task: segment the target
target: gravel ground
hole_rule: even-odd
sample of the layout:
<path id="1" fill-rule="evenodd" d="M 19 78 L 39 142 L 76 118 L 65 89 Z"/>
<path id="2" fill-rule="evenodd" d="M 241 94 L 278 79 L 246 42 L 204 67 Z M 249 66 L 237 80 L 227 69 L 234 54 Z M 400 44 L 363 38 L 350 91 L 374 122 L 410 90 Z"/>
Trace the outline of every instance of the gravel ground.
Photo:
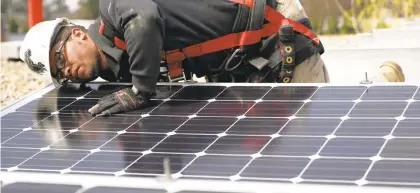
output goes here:
<path id="1" fill-rule="evenodd" d="M 0 67 L 1 83 L 0 92 L 1 90 L 1 104 L 0 109 L 29 93 L 33 91 L 41 88 L 45 86 L 49 83 L 49 78 L 46 76 L 41 76 L 29 70 L 28 67 L 21 62 L 16 62 L 8 61 L 4 59 L 1 59 Z"/>

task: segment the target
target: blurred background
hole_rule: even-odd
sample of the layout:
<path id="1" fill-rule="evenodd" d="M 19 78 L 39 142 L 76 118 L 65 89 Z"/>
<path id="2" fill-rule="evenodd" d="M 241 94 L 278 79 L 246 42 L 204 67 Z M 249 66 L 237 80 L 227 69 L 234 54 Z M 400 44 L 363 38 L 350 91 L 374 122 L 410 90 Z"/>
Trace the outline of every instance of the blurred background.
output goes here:
<path id="1" fill-rule="evenodd" d="M 327 51 L 323 57 L 329 69 L 332 83 L 357 83 L 364 78 L 364 72 L 373 72 L 381 62 L 392 60 L 399 63 L 404 68 L 408 82 L 420 82 L 415 56 L 420 54 L 420 0 L 300 0 L 308 15 L 316 32 L 320 35 Z M 21 41 L 28 30 L 28 0 L 1 0 L 1 63 L 0 67 L 1 75 L 1 108 L 27 94 L 48 84 L 50 77 L 42 77 L 32 73 L 22 62 L 10 56 L 10 51 L 17 52 L 10 49 Z M 57 17 L 66 17 L 79 20 L 93 20 L 99 16 L 98 7 L 99 0 L 43 0 L 43 16 L 45 20 L 53 19 Z"/>

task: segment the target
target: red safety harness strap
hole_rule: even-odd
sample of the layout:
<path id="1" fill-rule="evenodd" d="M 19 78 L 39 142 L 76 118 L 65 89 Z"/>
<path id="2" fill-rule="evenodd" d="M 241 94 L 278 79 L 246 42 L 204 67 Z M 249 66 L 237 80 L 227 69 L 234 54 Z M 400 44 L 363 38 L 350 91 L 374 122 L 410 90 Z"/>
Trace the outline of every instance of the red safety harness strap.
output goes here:
<path id="1" fill-rule="evenodd" d="M 120 49 L 125 50 L 127 50 L 127 46 L 125 41 L 121 39 L 116 36 L 113 37 L 114 45 Z M 100 25 L 99 29 L 99 33 L 102 35 L 104 35 L 106 32 L 105 33 L 106 27 L 102 19 Z M 109 32 L 112 33 L 114 32 Z"/>
<path id="2" fill-rule="evenodd" d="M 298 32 L 306 36 L 310 39 L 317 45 L 320 45 L 320 41 L 318 37 L 313 31 L 302 24 L 293 20 L 286 18 L 280 13 L 276 10 L 268 6 L 265 8 L 266 14 L 265 16 L 266 20 L 278 27 L 278 29 L 283 26 L 288 25 L 294 26 L 293 27 L 294 31 Z M 232 1 L 239 1 L 237 0 L 229 0 Z"/>
<path id="3" fill-rule="evenodd" d="M 240 47 L 253 44 L 260 42 L 263 34 L 263 30 L 258 30 L 256 31 L 250 31 L 234 33 L 201 43 L 186 47 L 181 50 L 179 49 L 167 51 L 163 59 L 168 63 L 177 61 L 181 61 L 187 58 L 200 56 L 203 55 L 220 51 L 232 48 L 239 46 Z"/>
<path id="4" fill-rule="evenodd" d="M 264 25 L 262 29 L 259 30 L 247 31 L 229 34 L 215 39 L 210 40 L 181 49 L 177 49 L 164 52 L 161 53 L 161 59 L 165 61 L 168 65 L 168 69 L 170 76 L 174 76 L 174 77 L 182 75 L 182 69 L 181 62 L 187 58 L 196 57 L 211 53 L 213 53 L 237 47 L 242 48 L 245 46 L 251 45 L 260 42 L 264 38 L 279 33 L 279 30 L 282 26 L 289 25 L 293 26 L 293 30 L 306 36 L 312 40 L 316 45 L 320 44 L 319 38 L 307 27 L 300 23 L 287 18 L 270 6 L 265 6 L 265 14 L 264 18 L 270 23 Z M 255 0 L 228 0 L 231 2 L 241 4 L 250 8 L 253 8 Z M 113 39 L 115 46 L 123 50 L 127 50 L 127 46 L 124 41 L 116 36 Z M 102 20 L 99 31 L 102 35 L 106 34 L 105 29 L 105 25 Z"/>
<path id="5" fill-rule="evenodd" d="M 265 18 L 269 23 L 264 25 L 262 29 L 253 31 L 247 31 L 236 33 L 231 34 L 201 43 L 186 47 L 186 48 L 167 51 L 163 59 L 169 63 L 177 61 L 182 61 L 187 58 L 191 57 L 195 57 L 228 49 L 236 47 L 241 47 L 254 44 L 260 42 L 262 38 L 270 36 L 274 34 L 279 33 L 279 29 L 283 26 L 288 25 L 292 25 L 295 31 L 300 33 L 306 36 L 312 40 L 316 45 L 320 45 L 319 38 L 311 30 L 302 24 L 292 20 L 286 18 L 280 13 L 270 6 L 265 6 Z M 247 6 L 252 8 L 254 4 L 253 1 L 255 0 L 229 0 L 229 1 Z"/>

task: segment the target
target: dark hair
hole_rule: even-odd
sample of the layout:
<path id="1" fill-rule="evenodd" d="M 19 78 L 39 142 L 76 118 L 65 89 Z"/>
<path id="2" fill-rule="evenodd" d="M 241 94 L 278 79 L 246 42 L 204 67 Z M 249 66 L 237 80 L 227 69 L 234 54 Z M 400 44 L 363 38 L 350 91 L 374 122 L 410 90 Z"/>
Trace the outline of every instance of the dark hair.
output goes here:
<path id="1" fill-rule="evenodd" d="M 87 29 L 83 26 L 77 25 L 73 25 L 71 26 L 60 26 L 58 30 L 59 30 L 55 37 L 51 43 L 51 48 L 55 45 L 62 40 L 63 40 L 68 36 L 72 29 L 78 28 L 82 30 L 83 32 L 87 32 Z M 68 39 L 71 40 L 71 37 Z"/>

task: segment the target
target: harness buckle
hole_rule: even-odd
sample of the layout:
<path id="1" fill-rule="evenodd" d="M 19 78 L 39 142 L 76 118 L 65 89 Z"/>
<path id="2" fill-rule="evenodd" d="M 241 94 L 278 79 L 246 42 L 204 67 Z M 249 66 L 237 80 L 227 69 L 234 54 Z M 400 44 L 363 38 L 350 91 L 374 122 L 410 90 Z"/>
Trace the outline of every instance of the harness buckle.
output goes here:
<path id="1" fill-rule="evenodd" d="M 163 82 L 176 82 L 183 81 L 187 82 L 187 77 L 181 66 L 181 62 L 177 61 L 176 61 L 169 63 L 163 61 L 161 62 L 160 71 L 159 80 Z"/>
<path id="2" fill-rule="evenodd" d="M 187 79 L 183 70 L 181 66 L 181 63 L 183 62 L 177 61 L 173 61 L 175 62 L 167 63 L 168 72 L 168 76 L 169 82 L 178 82 L 182 80 L 186 81 Z"/>

